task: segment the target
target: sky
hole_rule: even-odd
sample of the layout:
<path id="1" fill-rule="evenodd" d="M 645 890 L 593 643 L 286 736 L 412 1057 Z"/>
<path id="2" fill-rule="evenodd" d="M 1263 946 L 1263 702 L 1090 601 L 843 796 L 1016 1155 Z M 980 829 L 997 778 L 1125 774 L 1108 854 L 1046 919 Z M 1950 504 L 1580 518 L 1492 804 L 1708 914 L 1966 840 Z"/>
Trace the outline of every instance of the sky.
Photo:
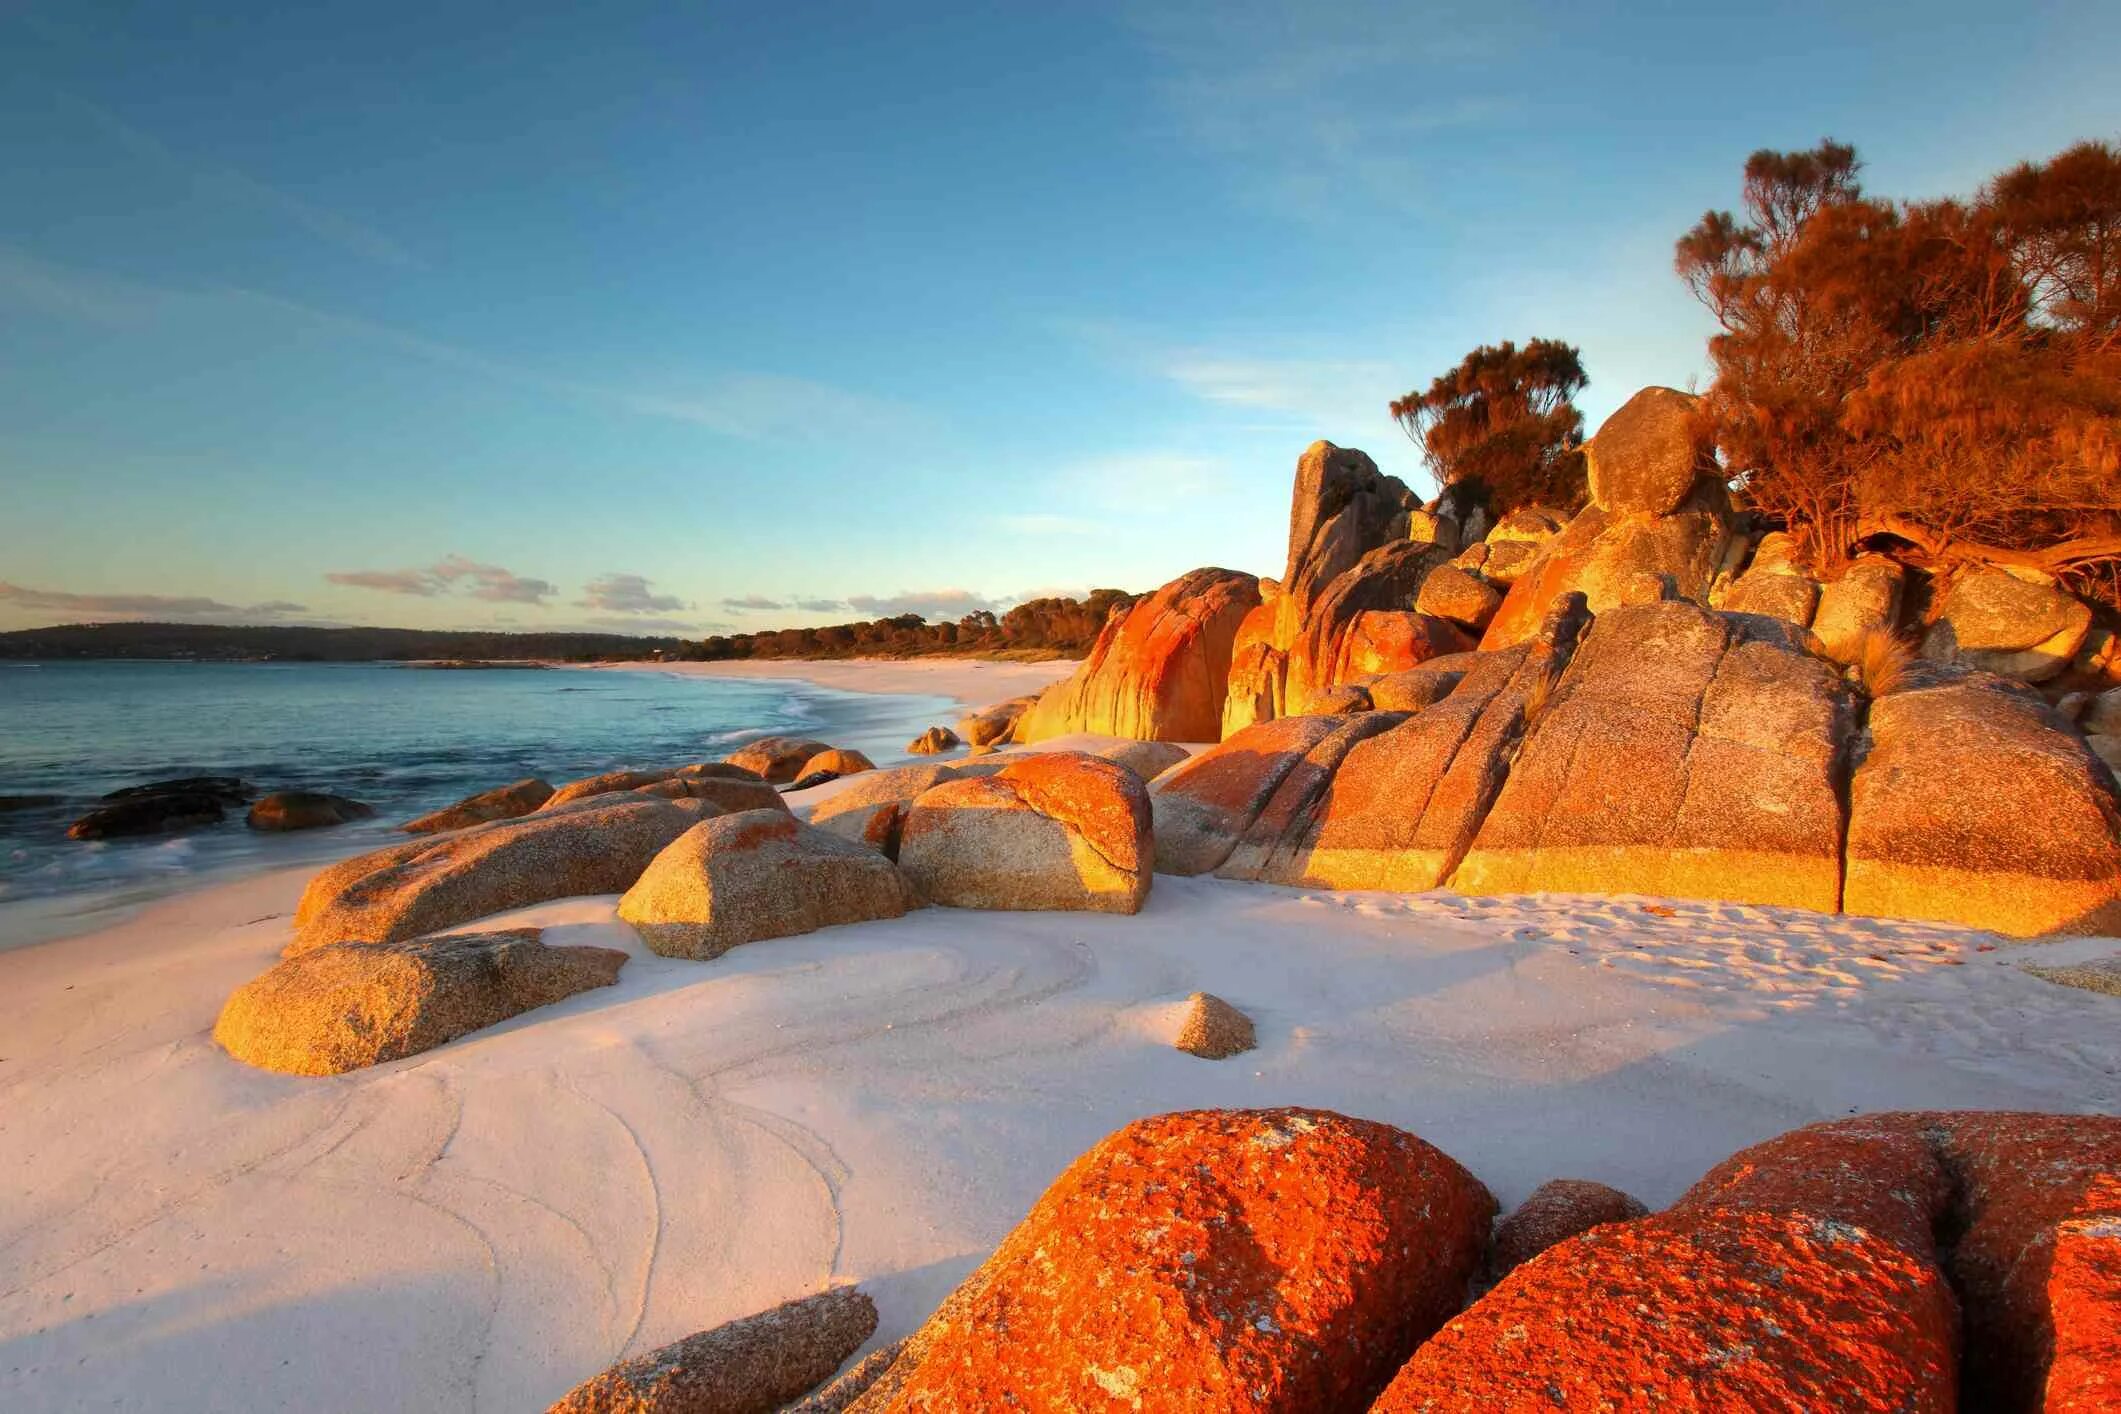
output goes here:
<path id="1" fill-rule="evenodd" d="M 1279 573 L 1294 462 L 1314 438 L 1360 448 L 1426 494 L 1434 488 L 1385 406 L 1485 341 L 1559 337 L 1582 348 L 1591 426 L 1642 385 L 1704 383 L 1707 319 L 1671 273 L 1671 243 L 1708 208 L 1733 206 L 1746 153 L 1835 137 L 1858 144 L 1875 194 L 1940 196 L 2085 137 L 2121 138 L 2121 4 L 1909 3 L 1744 6 L 1191 0 L 1053 4 L 363 3 L 0 3 L 0 629 L 117 618 L 719 633 L 919 611 L 932 619 L 1100 585 L 1145 590 L 1201 564 Z"/>

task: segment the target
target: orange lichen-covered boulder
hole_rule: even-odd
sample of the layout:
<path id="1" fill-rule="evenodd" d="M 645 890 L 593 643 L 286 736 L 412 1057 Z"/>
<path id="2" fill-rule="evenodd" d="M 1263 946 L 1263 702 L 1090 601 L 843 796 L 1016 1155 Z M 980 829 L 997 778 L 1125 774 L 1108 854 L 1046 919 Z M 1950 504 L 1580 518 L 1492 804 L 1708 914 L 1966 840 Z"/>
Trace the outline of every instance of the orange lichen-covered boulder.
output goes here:
<path id="1" fill-rule="evenodd" d="M 1498 1279 L 1560 1242 L 1607 1223 L 1630 1221 L 1647 1215 L 1647 1207 L 1622 1190 L 1589 1180 L 1554 1179 L 1542 1184 L 1497 1226 L 1490 1251 L 1489 1272 Z"/>
<path id="2" fill-rule="evenodd" d="M 1151 791 L 1157 872 L 1195 876 L 1218 869 L 1288 774 L 1315 747 L 1340 724 L 1332 717 L 1300 716 L 1260 722 L 1244 728 L 1159 778 Z"/>
<path id="3" fill-rule="evenodd" d="M 1963 1408 L 1988 1410 L 2106 1411 L 2121 1408 L 2121 1232 L 2121 1117 L 1974 1111 L 1895 1116 L 1927 1138 L 1957 1183 L 1947 1265 L 1965 1303 L 1967 1348 Z"/>
<path id="4" fill-rule="evenodd" d="M 1080 732 L 1163 741 L 1208 741 L 1218 738 L 1234 640 L 1241 620 L 1261 601 L 1255 576 L 1207 567 L 1185 574 L 1107 621 L 1088 657 L 1071 677 L 1047 689 L 1017 721 L 1012 740 L 1025 744 Z"/>
<path id="5" fill-rule="evenodd" d="M 1403 1130 L 1322 1110 L 1180 1112 L 1136 1121 L 1087 1151 L 1056 1180 L 1013 1233 L 908 1346 L 910 1354 L 852 1408 L 870 1414 L 882 1410 L 1265 1411 L 1337 1411 L 1364 1407 L 1414 1346 L 1457 1309 L 1481 1251 L 1495 1204 L 1481 1184 L 1450 1158 Z"/>
<path id="6" fill-rule="evenodd" d="M 1125 766 L 1081 753 L 1055 752 L 1022 757 L 987 775 L 945 781 L 916 798 L 900 829 L 898 862 L 923 899 L 948 906 L 1013 910 L 1079 910 L 1135 914 L 1144 905 L 1151 884 L 1153 855 L 1149 799 L 1142 779 Z"/>
<path id="7" fill-rule="evenodd" d="M 1379 1411 L 1488 1411 L 1529 1409 L 1819 1410 L 1946 1414 L 1955 1408 L 1955 1304 L 1943 1274 L 1932 1262 L 1863 1227 L 1813 1214 L 1723 1208 L 1667 1214 L 1593 1229 L 1529 1260 L 1415 1353 L 1372 1409 Z"/>
<path id="8" fill-rule="evenodd" d="M 2007 1411 L 2113 1409 L 2121 1391 L 2121 1201 L 2121 1117 L 1972 1111 L 1878 1114 L 1806 1127 L 1738 1152 L 1699 1181 L 1671 1212 L 1747 1209 L 1805 1213 L 1873 1233 L 1922 1256 L 1937 1253 L 1963 1303 L 1965 1344 L 1962 1408 Z"/>
<path id="9" fill-rule="evenodd" d="M 1354 617 L 1341 640 L 1335 662 L 1329 672 L 1314 676 L 1313 698 L 1329 684 L 1339 684 L 1360 677 L 1401 672 L 1438 657 L 1473 650 L 1476 640 L 1455 624 L 1441 617 L 1404 610 L 1365 610 Z"/>

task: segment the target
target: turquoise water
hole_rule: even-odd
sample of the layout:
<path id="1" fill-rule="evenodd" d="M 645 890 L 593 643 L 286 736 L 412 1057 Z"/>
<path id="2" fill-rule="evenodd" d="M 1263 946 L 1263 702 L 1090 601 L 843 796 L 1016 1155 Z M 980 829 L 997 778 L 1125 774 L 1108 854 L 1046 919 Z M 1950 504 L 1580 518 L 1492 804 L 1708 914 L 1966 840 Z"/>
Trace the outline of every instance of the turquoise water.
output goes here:
<path id="1" fill-rule="evenodd" d="M 386 665 L 68 662 L 0 665 L 0 795 L 60 795 L 61 805 L 0 813 L 0 946 L 53 935 L 117 905 L 132 905 L 210 877 L 307 863 L 398 839 L 393 825 L 474 792 L 531 774 L 559 782 L 605 770 L 714 759 L 755 736 L 788 731 L 894 758 L 920 726 L 954 717 L 949 699 L 841 693 L 790 681 L 715 679 L 633 671 L 423 670 Z M 322 789 L 367 802 L 379 810 L 375 821 L 292 835 L 256 835 L 234 811 L 225 822 L 173 835 L 94 843 L 66 840 L 65 827 L 105 791 L 159 779 L 199 774 L 236 775 L 259 789 Z"/>

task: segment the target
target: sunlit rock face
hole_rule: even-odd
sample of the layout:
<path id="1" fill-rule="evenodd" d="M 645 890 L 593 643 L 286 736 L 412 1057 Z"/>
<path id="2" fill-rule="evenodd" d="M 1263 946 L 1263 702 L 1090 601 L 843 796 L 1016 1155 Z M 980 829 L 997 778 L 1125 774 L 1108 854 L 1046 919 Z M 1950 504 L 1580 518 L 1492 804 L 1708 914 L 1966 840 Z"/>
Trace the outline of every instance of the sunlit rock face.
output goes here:
<path id="1" fill-rule="evenodd" d="M 1154 867 L 1148 788 L 1133 769 L 1083 753 L 1057 751 L 1008 759 L 998 770 L 939 783 L 915 799 L 900 826 L 897 860 L 922 900 L 951 907 L 1004 910 L 1070 910 L 1129 914 L 1139 912 L 1149 893 Z"/>
<path id="2" fill-rule="evenodd" d="M 1402 659 L 1387 666 L 1347 667 L 1348 637 L 1365 613 L 1411 611 L 1424 578 L 1456 553 L 1456 535 L 1437 538 L 1416 497 L 1404 484 L 1379 472 L 1367 454 L 1320 441 L 1308 448 L 1299 460 L 1293 489 L 1287 562 L 1276 593 L 1244 625 L 1234 649 L 1220 736 L 1259 721 L 1302 712 L 1311 693 L 1331 687 L 1353 673 L 1391 671 L 1412 664 Z M 1391 637 L 1388 624 L 1372 623 L 1378 635 L 1366 635 L 1355 651 L 1358 660 L 1370 661 Z"/>
<path id="3" fill-rule="evenodd" d="M 1565 674 L 1556 683 L 1451 883 L 1467 893 L 1630 892 L 1834 911 L 1839 899 L 1842 811 L 1835 784 L 1855 725 L 1851 694 L 1835 668 L 1807 651 L 1793 626 L 1771 618 L 1721 614 L 1681 600 L 1613 609 L 1597 617 Z"/>
<path id="4" fill-rule="evenodd" d="M 1844 910 L 1854 913 L 1956 922 L 2021 936 L 2052 932 L 2121 933 L 2121 814 L 2112 789 L 2113 776 L 2085 742 L 2034 690 L 2009 679 L 1952 666 L 1923 664 L 1870 706 L 1870 747 L 1851 779 Z"/>
<path id="5" fill-rule="evenodd" d="M 1222 706 L 1239 626 L 1261 601 L 1256 577 L 1207 567 L 1180 577 L 1108 621 L 1087 659 L 1071 677 L 1048 688 L 1016 722 L 1012 739 L 1023 744 L 1079 733 L 1169 741 L 1211 741 L 1220 737 Z"/>
<path id="6" fill-rule="evenodd" d="M 1585 448 L 1592 502 L 1558 534 L 1541 545 L 1535 558 L 1514 573 L 1505 599 L 1487 626 L 1480 646 L 1492 650 L 1521 642 L 1538 628 L 1553 600 L 1568 592 L 1582 592 L 1592 612 L 1677 597 L 1707 603 L 1710 589 L 1745 551 L 1745 540 L 1733 537 L 1730 505 L 1706 437 L 1695 416 L 1695 399 L 1674 390 L 1648 387 L 1606 420 Z"/>
<path id="7" fill-rule="evenodd" d="M 2062 675 L 2082 647 L 2094 621 L 2091 608 L 2060 587 L 2051 576 L 2028 568 L 1972 568 L 1951 577 L 1922 642 L 1922 656 L 2016 677 L 2031 682 L 2045 682 Z"/>

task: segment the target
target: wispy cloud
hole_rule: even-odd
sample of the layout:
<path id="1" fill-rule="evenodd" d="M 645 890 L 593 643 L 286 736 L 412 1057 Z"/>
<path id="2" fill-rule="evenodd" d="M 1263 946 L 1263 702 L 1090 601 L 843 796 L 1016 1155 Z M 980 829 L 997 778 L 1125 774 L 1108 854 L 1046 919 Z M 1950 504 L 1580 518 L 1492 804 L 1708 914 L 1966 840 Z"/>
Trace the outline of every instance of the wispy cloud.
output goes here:
<path id="1" fill-rule="evenodd" d="M 612 573 L 601 576 L 585 586 L 583 599 L 576 602 L 577 606 L 601 611 L 611 615 L 642 615 L 684 610 L 693 607 L 677 596 L 654 593 L 651 580 L 637 574 Z"/>
<path id="2" fill-rule="evenodd" d="M 130 618 L 163 617 L 178 619 L 221 617 L 254 620 L 271 620 L 308 612 L 306 606 L 281 599 L 249 605 L 235 605 L 204 596 L 141 594 L 89 594 L 37 589 L 0 580 L 0 601 L 26 611 Z"/>
<path id="3" fill-rule="evenodd" d="M 861 594 L 849 596 L 846 604 L 856 611 L 878 617 L 915 613 L 932 620 L 955 619 L 979 610 L 996 610 L 996 601 L 961 587 L 927 590 L 904 590 L 892 595 Z"/>
<path id="4" fill-rule="evenodd" d="M 229 289 L 228 296 L 335 333 L 392 347 L 422 360 L 503 384 L 586 402 L 637 415 L 685 423 L 748 441 L 781 440 L 813 444 L 839 439 L 876 443 L 919 436 L 928 426 L 927 416 L 907 405 L 804 378 L 754 373 L 721 374 L 678 386 L 665 381 L 653 387 L 626 387 L 533 369 L 493 358 L 469 348 L 358 317 L 335 313 L 257 291 Z"/>
<path id="5" fill-rule="evenodd" d="M 366 260 L 400 269 L 425 268 L 400 242 L 362 223 L 212 159 L 179 152 L 154 135 L 122 119 L 112 111 L 75 94 L 48 86 L 63 105 L 78 113 L 106 137 L 141 160 L 178 177 L 205 198 L 289 222 L 323 242 Z"/>
<path id="6" fill-rule="evenodd" d="M 589 616 L 583 621 L 587 626 L 599 629 L 617 629 L 635 633 L 685 634 L 703 629 L 728 628 L 729 624 L 717 621 L 704 622 L 684 621 L 662 617 L 615 615 Z"/>
<path id="7" fill-rule="evenodd" d="M 267 317 L 343 339 L 389 349 L 422 362 L 545 397 L 557 397 L 612 412 L 683 423 L 742 440 L 817 445 L 845 441 L 871 447 L 914 444 L 934 432 L 932 417 L 912 405 L 806 378 L 751 372 L 720 374 L 682 381 L 660 374 L 652 385 L 629 386 L 524 366 L 446 340 L 256 290 L 224 285 L 187 289 L 138 281 L 50 261 L 0 244 L 0 303 L 107 327 L 136 324 L 177 311 L 225 321 L 235 312 Z"/>
<path id="8" fill-rule="evenodd" d="M 470 598 L 487 602 L 541 605 L 559 592 L 550 581 L 517 574 L 501 566 L 480 563 L 455 553 L 428 567 L 393 570 L 362 570 L 329 572 L 323 577 L 331 584 L 419 597 L 437 597 L 461 586 Z"/>
<path id="9" fill-rule="evenodd" d="M 720 601 L 724 609 L 740 613 L 781 611 L 790 606 L 781 600 L 758 594 L 751 594 L 738 597 L 726 597 Z"/>
<path id="10" fill-rule="evenodd" d="M 84 271 L 40 259 L 15 247 L 0 246 L 0 302 L 108 328 L 136 325 L 156 316 L 188 297 L 181 292 L 117 276 Z"/>
<path id="11" fill-rule="evenodd" d="M 1323 223 L 1342 218 L 1351 194 L 1409 212 L 1422 209 L 1431 186 L 1422 152 L 1438 132 L 1507 120 L 1518 106 L 1507 90 L 1479 91 L 1481 63 L 1511 49 L 1524 33 L 1507 5 L 1415 6 L 1376 0 L 1321 6 L 1302 0 L 1137 0 L 1126 11 L 1133 30 L 1165 66 L 1161 92 L 1181 136 L 1227 164 L 1255 198 L 1297 218 Z"/>

